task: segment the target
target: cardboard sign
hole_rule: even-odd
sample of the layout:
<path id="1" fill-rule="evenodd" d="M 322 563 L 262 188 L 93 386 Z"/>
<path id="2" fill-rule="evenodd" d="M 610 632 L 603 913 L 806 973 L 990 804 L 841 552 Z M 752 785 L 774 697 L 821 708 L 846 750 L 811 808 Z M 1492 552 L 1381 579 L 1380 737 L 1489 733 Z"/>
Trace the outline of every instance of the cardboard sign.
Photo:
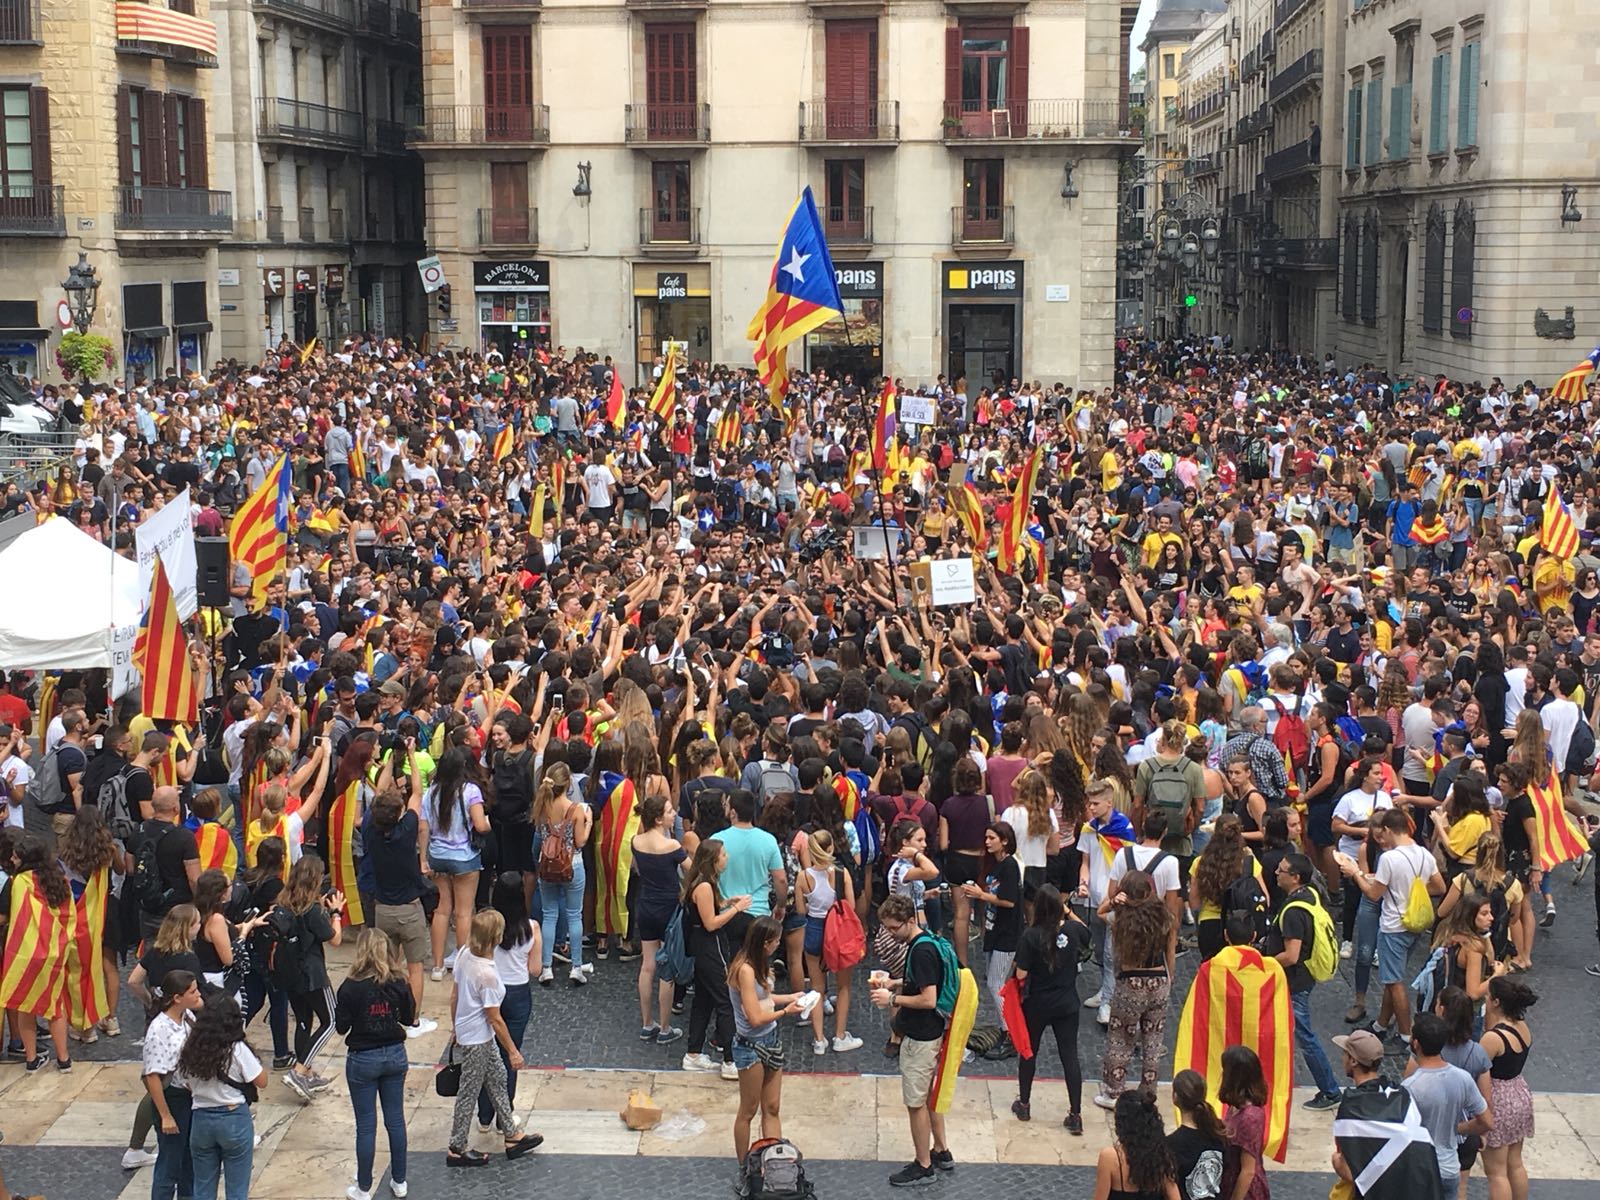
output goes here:
<path id="1" fill-rule="evenodd" d="M 936 423 L 936 411 L 935 402 L 931 397 L 911 395 L 902 395 L 899 399 L 899 420 L 903 423 L 930 426 Z"/>
<path id="2" fill-rule="evenodd" d="M 930 562 L 931 601 L 935 607 L 951 606 L 976 603 L 974 564 L 970 557 L 963 556 L 958 558 Z"/>

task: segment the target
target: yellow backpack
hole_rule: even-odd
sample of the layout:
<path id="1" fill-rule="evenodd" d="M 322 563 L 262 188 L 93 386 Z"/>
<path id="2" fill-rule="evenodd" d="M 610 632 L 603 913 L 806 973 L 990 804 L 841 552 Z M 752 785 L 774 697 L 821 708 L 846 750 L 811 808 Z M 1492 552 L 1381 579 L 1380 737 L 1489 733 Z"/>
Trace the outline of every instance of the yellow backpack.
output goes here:
<path id="1" fill-rule="evenodd" d="M 1416 875 L 1410 885 L 1407 901 L 1401 916 L 1401 922 L 1404 929 L 1414 933 L 1426 932 L 1434 925 L 1435 913 L 1432 898 L 1421 876 Z"/>

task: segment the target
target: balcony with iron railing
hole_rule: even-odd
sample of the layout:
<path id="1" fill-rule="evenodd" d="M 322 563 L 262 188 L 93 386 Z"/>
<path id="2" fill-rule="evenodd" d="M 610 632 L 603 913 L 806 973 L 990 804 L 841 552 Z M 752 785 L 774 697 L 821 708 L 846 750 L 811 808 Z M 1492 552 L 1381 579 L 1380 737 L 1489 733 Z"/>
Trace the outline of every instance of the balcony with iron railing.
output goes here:
<path id="1" fill-rule="evenodd" d="M 1338 238 L 1279 238 L 1273 248 L 1272 259 L 1277 265 L 1290 269 L 1315 270 L 1331 270 L 1337 268 L 1339 259 Z"/>
<path id="2" fill-rule="evenodd" d="M 1221 110 L 1224 105 L 1226 97 L 1223 91 L 1218 90 L 1189 106 L 1186 111 L 1186 119 L 1191 123 L 1202 120 Z"/>
<path id="3" fill-rule="evenodd" d="M 483 247 L 535 247 L 538 243 L 538 209 L 526 208 L 479 208 L 478 213 L 478 244 Z"/>
<path id="4" fill-rule="evenodd" d="M 64 237 L 66 232 L 64 213 L 64 187 L 60 185 L 29 185 L 7 181 L 0 184 L 0 237 Z"/>
<path id="5" fill-rule="evenodd" d="M 1274 28 L 1281 28 L 1299 13 L 1307 4 L 1309 0 L 1276 0 L 1274 11 Z"/>
<path id="6" fill-rule="evenodd" d="M 408 117 L 410 141 L 415 145 L 460 146 L 543 146 L 549 142 L 549 107 L 541 103 L 521 106 L 429 106 L 412 112 Z"/>
<path id="7" fill-rule="evenodd" d="M 367 122 L 365 143 L 368 151 L 373 153 L 401 155 L 407 153 L 406 136 L 406 127 L 402 122 L 375 117 Z"/>
<path id="8" fill-rule="evenodd" d="M 116 51 L 120 55 L 163 60 L 195 67 L 214 68 L 218 66 L 218 38 L 216 24 L 207 17 L 141 0 L 117 0 L 114 6 Z"/>
<path id="9" fill-rule="evenodd" d="M 232 192 L 204 188 L 156 187 L 135 184 L 119 186 L 115 228 L 120 231 L 227 233 L 233 229 Z"/>
<path id="10" fill-rule="evenodd" d="M 1035 140 L 1106 140 L 1132 136 L 1125 126 L 1127 115 L 1117 100 L 1030 100 L 1009 102 L 993 108 L 987 107 L 987 101 L 949 101 L 944 104 L 942 122 L 943 139 L 948 143 Z"/>
<path id="11" fill-rule="evenodd" d="M 824 232 L 831 247 L 870 247 L 873 243 L 873 210 L 871 206 L 851 205 L 847 206 L 824 206 L 821 211 Z"/>
<path id="12" fill-rule="evenodd" d="M 1264 31 L 1257 47 L 1257 53 L 1263 63 L 1273 60 L 1276 52 L 1275 31 L 1270 28 Z"/>
<path id="13" fill-rule="evenodd" d="M 364 119 L 360 112 L 284 98 L 263 97 L 258 100 L 258 135 L 262 140 L 286 141 L 298 144 L 313 143 L 340 149 L 360 149 L 364 141 Z"/>
<path id="14" fill-rule="evenodd" d="M 819 99 L 799 104 L 799 141 L 810 144 L 889 144 L 899 141 L 899 101 L 862 102 Z"/>
<path id="15" fill-rule="evenodd" d="M 0 0 L 0 45 L 43 45 L 43 39 L 40 0 Z"/>
<path id="16" fill-rule="evenodd" d="M 710 140 L 710 107 L 708 103 L 657 103 L 625 104 L 625 141 L 630 144 L 682 145 L 703 144 Z"/>
<path id="17" fill-rule="evenodd" d="M 1283 101 L 1311 83 L 1321 81 L 1323 65 L 1322 49 L 1313 48 L 1287 67 L 1279 71 L 1270 81 L 1268 89 L 1269 98 L 1274 104 Z"/>
<path id="18" fill-rule="evenodd" d="M 700 208 L 667 205 L 650 207 L 639 210 L 639 239 L 641 247 L 648 249 L 668 249 L 700 246 Z"/>
<path id="19" fill-rule="evenodd" d="M 1014 243 L 1014 205 L 955 205 L 952 209 L 952 244 L 956 246 L 1008 246 Z"/>
<path id="20" fill-rule="evenodd" d="M 1261 57 L 1257 50 L 1251 50 L 1244 55 L 1240 65 L 1240 78 L 1247 80 L 1252 78 L 1263 65 Z"/>
<path id="21" fill-rule="evenodd" d="M 407 45 L 420 45 L 422 28 L 420 14 L 403 8 L 394 8 L 392 20 L 392 35 L 397 41 Z"/>
<path id="22" fill-rule="evenodd" d="M 1286 148 L 1265 156 L 1263 174 L 1267 180 L 1277 180 L 1307 170 L 1314 169 L 1318 164 L 1312 152 L 1312 139 L 1305 139 Z"/>
<path id="23" fill-rule="evenodd" d="M 1189 178 L 1195 178 L 1216 173 L 1220 168 L 1220 155 L 1202 155 L 1192 157 L 1185 161 L 1183 169 L 1184 175 Z"/>
<path id="24" fill-rule="evenodd" d="M 1272 115 L 1269 105 L 1263 104 L 1253 112 L 1240 119 L 1237 126 L 1237 138 L 1241 143 L 1263 135 L 1270 129 L 1272 122 Z"/>
<path id="25" fill-rule="evenodd" d="M 511 12 L 522 11 L 538 11 L 542 6 L 542 0 L 461 0 L 461 9 L 470 16 L 477 16 L 481 18 L 491 18 Z"/>
<path id="26" fill-rule="evenodd" d="M 358 26 L 360 14 L 358 0 L 253 0 L 258 7 L 277 16 L 336 33 L 346 33 Z"/>

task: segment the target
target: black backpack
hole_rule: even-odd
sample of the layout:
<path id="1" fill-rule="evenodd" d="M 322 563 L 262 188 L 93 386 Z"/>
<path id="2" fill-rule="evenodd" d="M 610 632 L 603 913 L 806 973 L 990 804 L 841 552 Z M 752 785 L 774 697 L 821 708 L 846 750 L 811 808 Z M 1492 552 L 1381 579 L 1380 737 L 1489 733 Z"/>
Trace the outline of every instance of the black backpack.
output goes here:
<path id="1" fill-rule="evenodd" d="M 112 836 L 126 845 L 136 832 L 139 822 L 132 812 L 127 793 L 128 782 L 134 768 L 130 768 L 112 775 L 101 783 L 97 796 L 97 807 Z"/>
<path id="2" fill-rule="evenodd" d="M 1267 895 L 1260 882 L 1248 867 L 1226 890 L 1221 907 L 1224 921 L 1232 914 L 1242 912 L 1250 915 L 1255 929 L 1258 944 L 1267 936 L 1271 928 L 1271 910 Z"/>
<path id="3" fill-rule="evenodd" d="M 1581 715 L 1571 736 L 1564 766 L 1565 773 L 1572 775 L 1587 775 L 1595 757 L 1596 747 L 1596 740 L 1594 732 L 1587 719 Z"/>
<path id="4" fill-rule="evenodd" d="M 174 825 L 157 834 L 146 833 L 141 840 L 135 856 L 135 864 L 125 886 L 131 893 L 133 899 L 144 912 L 153 914 L 163 912 L 167 889 L 160 872 L 158 860 L 158 849 L 164 840 L 180 827 Z"/>
<path id="5" fill-rule="evenodd" d="M 309 933 L 301 917 L 280 905 L 271 910 L 267 925 L 269 944 L 267 964 L 267 978 L 272 985 L 288 993 L 304 992 L 306 986 Z"/>
<path id="6" fill-rule="evenodd" d="M 806 1177 L 802 1155 L 792 1143 L 781 1137 L 757 1141 L 747 1154 L 744 1165 L 744 1195 L 750 1200 L 808 1200 L 815 1195 L 814 1187 Z"/>

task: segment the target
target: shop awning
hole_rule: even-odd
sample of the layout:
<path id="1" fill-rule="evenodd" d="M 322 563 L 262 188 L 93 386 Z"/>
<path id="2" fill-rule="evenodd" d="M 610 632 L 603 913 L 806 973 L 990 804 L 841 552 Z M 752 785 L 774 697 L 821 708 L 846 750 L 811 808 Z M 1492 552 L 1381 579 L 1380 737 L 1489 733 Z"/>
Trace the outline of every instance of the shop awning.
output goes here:
<path id="1" fill-rule="evenodd" d="M 162 325 L 132 328 L 124 328 L 124 336 L 139 337 L 148 340 L 154 340 L 167 337 L 170 333 L 169 327 Z"/>
<path id="2" fill-rule="evenodd" d="M 41 327 L 0 327 L 0 339 L 17 340 L 36 340 L 48 338 L 52 330 Z"/>
<path id="3" fill-rule="evenodd" d="M 197 333 L 208 333 L 213 331 L 213 324 L 208 321 L 185 323 L 175 323 L 173 327 L 175 333 L 179 335 Z"/>

